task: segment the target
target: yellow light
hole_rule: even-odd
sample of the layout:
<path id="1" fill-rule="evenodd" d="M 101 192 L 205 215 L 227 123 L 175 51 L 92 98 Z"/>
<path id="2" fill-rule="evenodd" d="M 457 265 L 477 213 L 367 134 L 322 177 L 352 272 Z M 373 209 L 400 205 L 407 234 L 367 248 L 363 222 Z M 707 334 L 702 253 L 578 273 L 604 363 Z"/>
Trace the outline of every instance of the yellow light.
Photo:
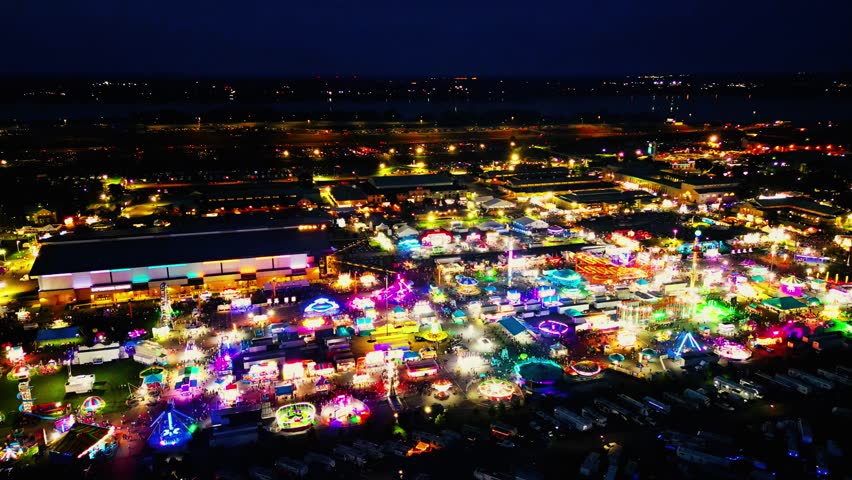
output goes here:
<path id="1" fill-rule="evenodd" d="M 417 168 L 423 168 L 425 167 L 425 163 L 423 162 L 418 162 L 416 165 Z"/>
<path id="2" fill-rule="evenodd" d="M 479 146 L 480 149 L 484 149 L 486 148 L 485 144 L 482 144 L 482 142 Z"/>
<path id="3" fill-rule="evenodd" d="M 314 149 L 313 152 L 313 153 L 315 156 L 319 156 L 321 153 L 322 152 L 318 149 Z"/>
<path id="4" fill-rule="evenodd" d="M 516 142 L 512 141 L 511 140 L 510 145 L 511 147 L 515 147 L 516 146 Z"/>
<path id="5" fill-rule="evenodd" d="M 419 155 L 423 154 L 424 150 L 425 149 L 421 146 L 417 146 L 415 150 L 416 154 Z"/>
<path id="6" fill-rule="evenodd" d="M 511 156 L 511 161 L 514 162 L 519 162 L 520 160 L 520 155 L 517 153 L 513 153 Z"/>
<path id="7" fill-rule="evenodd" d="M 449 152 L 454 152 L 456 150 L 456 146 L 454 145 L 450 145 L 448 148 Z"/>
<path id="8" fill-rule="evenodd" d="M 392 149 L 389 149 L 389 154 L 391 154 L 391 155 L 396 153 L 396 150 L 394 148 L 390 148 Z"/>
<path id="9" fill-rule="evenodd" d="M 425 406 L 424 410 L 426 414 L 430 414 L 432 413 L 432 409 L 431 406 L 427 405 L 428 406 Z"/>
<path id="10" fill-rule="evenodd" d="M 717 135 L 712 135 L 711 137 L 710 135 L 709 142 L 712 143 L 717 143 L 719 138 L 718 137 Z"/>
<path id="11" fill-rule="evenodd" d="M 290 153 L 288 150 L 285 150 L 283 153 L 283 154 L 285 157 L 289 157 Z"/>
<path id="12" fill-rule="evenodd" d="M 381 169 L 387 168 L 386 167 L 385 163 L 380 163 L 379 166 L 380 170 Z"/>

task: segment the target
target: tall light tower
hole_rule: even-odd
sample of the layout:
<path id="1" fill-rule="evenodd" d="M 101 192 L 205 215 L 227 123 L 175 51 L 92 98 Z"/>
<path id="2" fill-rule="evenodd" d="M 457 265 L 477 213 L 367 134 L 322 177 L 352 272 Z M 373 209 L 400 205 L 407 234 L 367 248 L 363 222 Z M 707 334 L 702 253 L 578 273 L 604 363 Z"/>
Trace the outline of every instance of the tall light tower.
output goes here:
<path id="1" fill-rule="evenodd" d="M 513 238 L 510 233 L 509 240 L 509 245 L 507 261 L 507 275 L 508 279 L 507 283 L 508 287 L 512 288 L 512 280 L 513 272 L 512 268 L 513 252 L 513 242 L 514 244 Z"/>
<path id="2" fill-rule="evenodd" d="M 693 290 L 697 288 L 697 276 L 699 255 L 701 248 L 699 242 L 702 234 L 701 230 L 695 230 L 695 236 L 692 249 L 692 260 L 691 283 L 691 287 Z"/>
<path id="3" fill-rule="evenodd" d="M 160 321 L 161 327 L 171 327 L 171 323 L 172 319 L 171 317 L 172 311 L 171 306 L 170 297 L 167 286 L 164 281 L 160 286 L 160 306 L 161 310 Z"/>

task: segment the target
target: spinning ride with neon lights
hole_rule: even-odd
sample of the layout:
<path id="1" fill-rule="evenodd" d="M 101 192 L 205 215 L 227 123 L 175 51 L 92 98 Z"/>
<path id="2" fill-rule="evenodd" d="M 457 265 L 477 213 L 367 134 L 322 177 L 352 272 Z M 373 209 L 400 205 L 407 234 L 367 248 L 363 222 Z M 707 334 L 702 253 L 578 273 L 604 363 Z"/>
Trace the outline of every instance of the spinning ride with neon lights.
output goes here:
<path id="1" fill-rule="evenodd" d="M 585 361 L 576 362 L 571 365 L 571 370 L 575 373 L 581 376 L 595 376 L 601 372 L 601 368 L 599 364 L 591 360 L 583 360 Z"/>
<path id="2" fill-rule="evenodd" d="M 449 397 L 449 393 L 453 385 L 451 381 L 447 379 L 439 379 L 432 383 L 432 387 L 436 392 L 435 397 L 441 399 L 445 399 Z"/>
<path id="3" fill-rule="evenodd" d="M 306 402 L 287 404 L 277 409 L 275 413 L 276 422 L 281 431 L 286 432 L 299 432 L 307 430 L 315 424 L 316 420 L 316 408 L 313 404 Z"/>
<path id="4" fill-rule="evenodd" d="M 691 351 L 699 352 L 704 351 L 704 347 L 698 342 L 690 332 L 683 332 L 675 339 L 674 349 L 670 351 L 670 356 L 674 358 L 680 358 L 684 353 L 693 352 Z"/>
<path id="5" fill-rule="evenodd" d="M 348 395 L 339 395 L 323 406 L 320 414 L 322 423 L 330 426 L 347 427 L 364 423 L 370 414 L 370 410 L 364 402 Z"/>
<path id="6" fill-rule="evenodd" d="M 721 357 L 729 360 L 738 361 L 744 361 L 748 359 L 752 356 L 752 352 L 744 346 L 734 343 L 726 342 L 719 345 L 714 348 L 715 353 Z"/>
<path id="7" fill-rule="evenodd" d="M 507 380 L 495 378 L 490 378 L 481 382 L 477 388 L 479 393 L 484 397 L 494 401 L 498 401 L 510 399 L 515 392 L 515 386 Z"/>
<path id="8" fill-rule="evenodd" d="M 421 332 L 421 336 L 426 340 L 432 342 L 439 342 L 445 340 L 448 336 L 447 332 L 443 331 L 439 323 L 436 320 L 431 326 L 429 332 Z"/>
<path id="9" fill-rule="evenodd" d="M 474 278 L 462 275 L 458 275 L 455 280 L 458 286 L 456 290 L 458 294 L 465 295 L 476 295 L 481 291 L 478 287 L 478 281 Z"/>
<path id="10" fill-rule="evenodd" d="M 152 431 L 148 439 L 149 445 L 155 448 L 175 448 L 180 447 L 187 443 L 191 438 L 197 427 L 196 421 L 187 415 L 180 412 L 174 408 L 174 404 L 170 402 L 167 407 L 154 421 L 151 425 Z"/>
<path id="11" fill-rule="evenodd" d="M 382 299 L 391 303 L 400 304 L 406 302 L 404 301 L 415 294 L 411 286 L 411 283 L 405 280 L 401 275 L 397 275 L 396 281 L 385 289 L 378 291 L 375 295 Z"/>
<path id="12" fill-rule="evenodd" d="M 304 310 L 304 315 L 307 317 L 333 315 L 339 312 L 340 308 L 339 304 L 325 297 L 320 297 L 311 302 Z"/>
<path id="13" fill-rule="evenodd" d="M 515 364 L 514 370 L 517 377 L 532 387 L 552 385 L 563 377 L 563 371 L 561 366 L 552 360 L 537 358 L 533 357 L 519 362 Z"/>
<path id="14" fill-rule="evenodd" d="M 87 413 L 95 413 L 101 410 L 106 407 L 106 403 L 101 397 L 95 396 L 91 396 L 86 398 L 83 402 L 81 406 L 81 410 Z"/>
<path id="15" fill-rule="evenodd" d="M 546 336 L 551 337 L 561 337 L 566 334 L 570 332 L 571 327 L 565 323 L 559 321 L 551 320 L 544 320 L 538 325 L 538 329 Z"/>
<path id="16" fill-rule="evenodd" d="M 578 288 L 583 283 L 583 279 L 576 271 L 569 269 L 565 269 L 561 270 L 550 270 L 543 272 L 543 276 L 551 282 L 555 286 L 571 288 Z"/>

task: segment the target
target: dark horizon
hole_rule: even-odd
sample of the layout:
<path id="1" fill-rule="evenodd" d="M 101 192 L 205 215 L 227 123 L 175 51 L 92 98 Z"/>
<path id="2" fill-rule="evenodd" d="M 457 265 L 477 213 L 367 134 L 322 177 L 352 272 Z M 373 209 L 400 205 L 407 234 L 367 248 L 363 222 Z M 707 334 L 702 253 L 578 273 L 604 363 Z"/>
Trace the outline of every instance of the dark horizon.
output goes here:
<path id="1" fill-rule="evenodd" d="M 124 80 L 179 81 L 196 80 L 200 81 L 221 80 L 294 81 L 331 79 L 377 81 L 406 81 L 414 79 L 458 80 L 479 80 L 494 81 L 498 80 L 517 81 L 596 81 L 612 79 L 643 78 L 656 77 L 675 78 L 679 77 L 698 80 L 763 80 L 800 78 L 822 80 L 852 77 L 852 67 L 848 70 L 837 71 L 711 72 L 706 73 L 694 72 L 651 72 L 578 74 L 562 75 L 534 74 L 527 75 L 517 74 L 494 75 L 473 73 L 439 74 L 418 73 L 389 75 L 348 73 L 284 74 L 196 74 L 187 72 L 161 73 L 154 74 L 143 72 L 56 72 L 0 73 L 0 81 L 37 80 L 60 80 L 81 81 L 104 80 Z"/>

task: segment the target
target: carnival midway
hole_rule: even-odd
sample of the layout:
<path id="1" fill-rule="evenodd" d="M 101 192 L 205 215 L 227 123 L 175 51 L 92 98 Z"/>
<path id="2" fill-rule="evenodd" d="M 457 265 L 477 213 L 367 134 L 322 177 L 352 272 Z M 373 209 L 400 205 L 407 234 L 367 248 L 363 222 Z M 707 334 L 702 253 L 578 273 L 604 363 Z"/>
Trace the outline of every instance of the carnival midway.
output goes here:
<path id="1" fill-rule="evenodd" d="M 752 253 L 758 247 L 782 254 L 784 238 L 768 235 L 718 242 L 697 228 L 685 239 L 655 239 L 648 232 L 620 231 L 604 234 L 547 225 L 535 231 L 520 231 L 492 222 L 486 229 L 462 232 L 387 228 L 373 233 L 370 244 L 394 257 L 400 266 L 393 271 L 332 261 L 328 276 L 293 295 L 278 290 L 203 292 L 193 299 L 171 299 L 168 287 L 162 287 L 158 320 L 149 328 L 134 330 L 126 338 L 111 338 L 109 332 L 97 333 L 94 345 L 76 344 L 75 326 L 58 321 L 38 341 L 62 338 L 67 348 L 56 349 L 10 344 L 3 346 L 7 403 L 15 406 L 3 416 L 7 435 L 2 460 L 7 465 L 24 464 L 46 455 L 51 461 L 72 463 L 186 450 L 201 442 L 212 446 L 272 436 L 296 436 L 340 430 L 353 431 L 385 423 L 397 433 L 404 412 L 419 411 L 434 421 L 454 409 L 518 405 L 537 395 L 566 396 L 575 388 L 614 373 L 647 380 L 676 375 L 701 364 L 749 362 L 754 355 L 791 348 L 830 348 L 833 339 L 849 335 L 846 310 L 852 301 L 850 290 L 840 281 L 814 271 L 805 276 L 784 275 Z M 531 236 L 552 239 L 576 238 L 582 240 L 542 254 L 520 246 Z M 402 446 L 405 456 L 427 454 L 437 443 L 424 439 Z M 202 313 L 210 302 L 218 304 L 213 314 Z M 464 252 L 491 253 L 469 258 Z M 116 380 L 114 372 L 131 372 Z"/>

